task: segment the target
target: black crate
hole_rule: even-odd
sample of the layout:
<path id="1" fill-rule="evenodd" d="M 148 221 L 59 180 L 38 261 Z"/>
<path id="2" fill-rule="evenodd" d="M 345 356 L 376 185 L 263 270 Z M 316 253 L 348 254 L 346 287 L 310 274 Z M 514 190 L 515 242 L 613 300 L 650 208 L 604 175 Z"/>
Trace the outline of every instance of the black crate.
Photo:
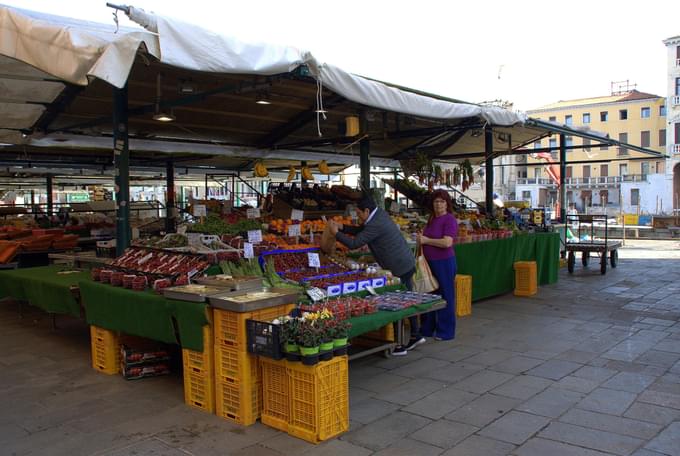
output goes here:
<path id="1" fill-rule="evenodd" d="M 280 331 L 280 326 L 269 322 L 246 319 L 247 343 L 247 348 L 248 352 L 277 360 L 283 359 L 284 355 Z"/>

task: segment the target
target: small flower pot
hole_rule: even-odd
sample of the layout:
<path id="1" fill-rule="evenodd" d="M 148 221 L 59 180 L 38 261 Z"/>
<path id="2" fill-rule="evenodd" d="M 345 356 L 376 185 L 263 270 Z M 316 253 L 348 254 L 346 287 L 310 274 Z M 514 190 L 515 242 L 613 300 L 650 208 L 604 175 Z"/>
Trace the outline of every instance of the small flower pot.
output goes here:
<path id="1" fill-rule="evenodd" d="M 342 356 L 347 355 L 348 349 L 348 345 L 345 345 L 340 347 L 334 348 L 333 353 L 334 356 Z"/>
<path id="2" fill-rule="evenodd" d="M 300 347 L 301 360 L 304 365 L 316 365 L 319 361 L 319 346 L 315 347 Z"/>
<path id="3" fill-rule="evenodd" d="M 348 338 L 344 337 L 346 338 L 337 338 L 333 340 L 333 345 L 334 349 L 337 348 L 339 348 L 347 345 Z"/>
<path id="4" fill-rule="evenodd" d="M 285 342 L 284 347 L 285 352 L 290 353 L 299 353 L 299 346 L 296 344 L 286 343 Z"/>

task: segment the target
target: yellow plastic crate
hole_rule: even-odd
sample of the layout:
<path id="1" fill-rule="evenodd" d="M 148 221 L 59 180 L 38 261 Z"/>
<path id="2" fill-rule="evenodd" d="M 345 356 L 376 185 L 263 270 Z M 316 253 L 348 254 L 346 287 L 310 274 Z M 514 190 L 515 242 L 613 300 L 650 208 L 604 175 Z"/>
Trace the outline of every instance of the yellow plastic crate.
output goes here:
<path id="1" fill-rule="evenodd" d="M 218 309 L 213 309 L 214 332 L 214 336 L 216 344 L 219 342 L 231 345 L 244 353 L 247 349 L 247 335 L 245 323 L 246 319 L 253 319 L 263 321 L 269 321 L 288 313 L 297 305 L 293 304 L 286 304 L 277 306 L 266 308 L 251 312 L 235 312 Z"/>
<path id="2" fill-rule="evenodd" d="M 214 341 L 211 323 L 203 327 L 203 351 L 200 352 L 188 349 L 182 349 L 183 366 L 185 371 L 189 370 L 206 375 L 212 376 L 214 371 Z M 209 318 L 210 323 L 213 318 Z"/>
<path id="3" fill-rule="evenodd" d="M 212 414 L 215 410 L 215 400 L 214 393 L 215 387 L 214 382 L 214 378 L 211 372 L 207 374 L 203 372 L 192 369 L 185 366 L 183 374 L 184 380 L 184 398 L 186 404 Z"/>
<path id="4" fill-rule="evenodd" d="M 349 425 L 348 356 L 340 356 L 313 366 L 306 366 L 299 362 L 286 362 L 287 370 L 290 401 L 290 415 L 288 429 L 289 434 L 313 443 L 318 443 L 348 431 Z"/>
<path id="5" fill-rule="evenodd" d="M 537 267 L 535 261 L 519 261 L 514 263 L 515 277 L 515 285 L 514 294 L 517 296 L 531 296 L 537 293 Z"/>
<path id="6" fill-rule="evenodd" d="M 216 378 L 216 382 L 215 411 L 216 415 L 241 425 L 247 426 L 254 424 L 260 414 L 262 407 L 262 386 L 261 382 L 243 382 L 226 378 Z"/>
<path id="7" fill-rule="evenodd" d="M 471 315 L 472 311 L 471 297 L 472 297 L 472 275 L 462 275 L 458 274 L 455 276 L 456 298 L 456 316 L 461 317 Z"/>
<path id="8" fill-rule="evenodd" d="M 278 361 L 262 357 L 259 358 L 262 375 L 262 401 L 261 422 L 276 429 L 286 432 L 288 431 L 288 422 L 290 415 L 290 401 L 287 369 L 285 360 Z"/>
<path id="9" fill-rule="evenodd" d="M 120 362 L 121 358 L 120 347 L 120 338 L 119 333 L 91 325 L 90 327 L 91 339 L 91 347 L 92 365 L 94 369 L 100 372 L 111 375 L 117 374 L 120 370 Z"/>
<path id="10" fill-rule="evenodd" d="M 215 373 L 217 378 L 223 377 L 243 382 L 260 381 L 260 374 L 257 356 L 245 351 L 241 351 L 231 345 L 225 344 L 216 344 L 214 347 Z"/>

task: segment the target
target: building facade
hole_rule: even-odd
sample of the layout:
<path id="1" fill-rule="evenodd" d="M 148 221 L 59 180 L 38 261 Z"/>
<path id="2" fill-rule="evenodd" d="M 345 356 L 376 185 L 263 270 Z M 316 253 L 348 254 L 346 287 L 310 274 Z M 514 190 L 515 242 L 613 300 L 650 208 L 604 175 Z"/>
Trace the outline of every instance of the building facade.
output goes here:
<path id="1" fill-rule="evenodd" d="M 668 108 L 667 117 L 667 154 L 670 158 L 668 160 L 668 171 L 669 179 L 672 179 L 672 192 L 674 204 L 674 212 L 677 214 L 680 203 L 680 36 L 676 36 L 663 41 L 667 48 L 667 104 Z"/>
<path id="2" fill-rule="evenodd" d="M 620 147 L 602 147 L 584 138 L 573 138 L 566 136 L 566 146 L 583 146 L 567 150 L 566 185 L 567 204 L 574 204 L 579 211 L 614 213 L 621 210 L 631 213 L 660 213 L 672 211 L 673 206 L 666 160 Z M 614 83 L 612 92 L 609 96 L 562 101 L 526 112 L 531 117 L 575 128 L 608 134 L 610 138 L 656 151 L 666 153 L 668 145 L 667 116 L 667 97 L 640 92 L 625 85 L 614 90 Z M 559 161 L 559 135 L 554 135 L 534 143 L 531 147 L 538 150 L 551 147 L 552 151 L 529 155 L 525 162 L 516 167 L 517 173 L 516 198 L 531 201 L 532 206 L 552 206 L 558 201 L 559 166 L 547 164 Z"/>

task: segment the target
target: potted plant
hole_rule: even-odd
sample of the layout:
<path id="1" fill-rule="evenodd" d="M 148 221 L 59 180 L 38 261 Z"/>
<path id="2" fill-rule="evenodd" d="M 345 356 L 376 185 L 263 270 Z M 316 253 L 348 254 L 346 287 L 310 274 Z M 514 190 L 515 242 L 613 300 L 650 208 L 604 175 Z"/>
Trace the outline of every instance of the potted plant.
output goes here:
<path id="1" fill-rule="evenodd" d="M 300 328 L 300 319 L 292 317 L 285 317 L 280 320 L 281 342 L 283 345 L 286 358 L 291 361 L 299 361 L 300 357 L 300 352 L 298 344 Z"/>
<path id="2" fill-rule="evenodd" d="M 327 361 L 332 359 L 334 346 L 333 340 L 335 336 L 335 331 L 337 320 L 328 315 L 327 317 L 318 320 L 321 331 L 321 339 L 319 357 L 320 361 Z"/>
<path id="3" fill-rule="evenodd" d="M 343 355 L 347 353 L 348 337 L 351 324 L 348 320 L 340 320 L 335 323 L 333 341 L 334 355 L 339 356 Z"/>
<path id="4" fill-rule="evenodd" d="M 316 320 L 304 319 L 300 322 L 298 341 L 303 364 L 310 365 L 316 364 L 319 360 L 318 356 L 319 352 L 319 347 L 321 339 L 321 332 Z"/>

